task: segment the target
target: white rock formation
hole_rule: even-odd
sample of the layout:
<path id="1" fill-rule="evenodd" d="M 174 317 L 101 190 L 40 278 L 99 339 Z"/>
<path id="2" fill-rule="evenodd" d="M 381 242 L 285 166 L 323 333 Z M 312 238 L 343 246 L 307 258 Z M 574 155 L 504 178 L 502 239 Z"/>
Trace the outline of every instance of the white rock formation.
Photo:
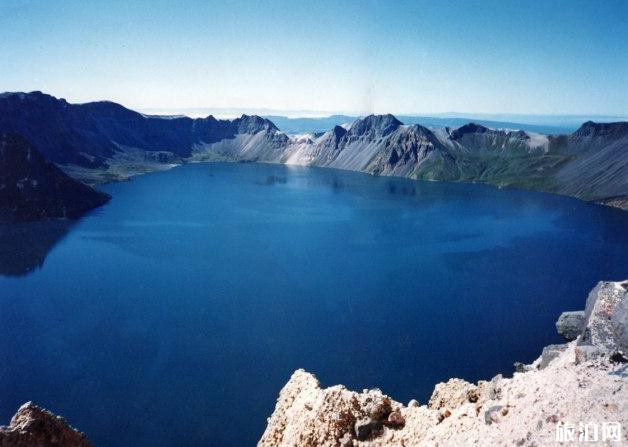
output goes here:
<path id="1" fill-rule="evenodd" d="M 296 371 L 281 392 L 275 410 L 259 443 L 258 447 L 369 446 L 510 446 L 573 445 L 582 436 L 592 440 L 594 436 L 605 445 L 628 445 L 628 365 L 625 360 L 622 341 L 626 333 L 624 312 L 628 302 L 628 283 L 600 282 L 587 299 L 586 326 L 578 339 L 566 345 L 560 345 L 544 350 L 544 355 L 509 378 L 496 377 L 490 381 L 480 381 L 476 386 L 456 378 L 437 385 L 428 404 L 422 406 L 401 404 L 384 395 L 378 390 L 366 390 L 361 393 L 353 392 L 339 385 L 323 389 L 314 376 L 302 370 Z M 596 350 L 594 355 L 587 354 L 592 348 Z"/>

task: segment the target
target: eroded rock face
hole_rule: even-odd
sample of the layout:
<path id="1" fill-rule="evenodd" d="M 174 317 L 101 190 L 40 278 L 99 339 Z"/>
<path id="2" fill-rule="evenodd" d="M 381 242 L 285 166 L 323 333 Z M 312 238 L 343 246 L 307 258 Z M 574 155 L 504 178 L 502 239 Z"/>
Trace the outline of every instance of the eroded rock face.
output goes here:
<path id="1" fill-rule="evenodd" d="M 309 447 L 325 445 L 352 445 L 354 440 L 367 440 L 380 435 L 385 427 L 398 427 L 403 425 L 403 414 L 396 412 L 403 406 L 376 390 L 366 390 L 361 393 L 352 392 L 339 385 L 323 389 L 314 375 L 298 369 L 280 393 L 275 411 L 269 420 L 267 428 L 258 446 L 298 446 Z"/>
<path id="2" fill-rule="evenodd" d="M 624 293 L 623 298 L 617 305 L 611 319 L 611 326 L 616 343 L 623 356 L 628 357 L 628 294 Z M 628 289 L 628 281 L 625 281 L 620 284 L 624 289 Z"/>
<path id="3" fill-rule="evenodd" d="M 439 410 L 437 409 L 453 410 L 465 403 L 469 402 L 469 398 L 473 399 L 477 392 L 477 388 L 476 386 L 461 379 L 453 378 L 447 382 L 437 384 L 431 397 L 428 404 L 429 408 Z"/>
<path id="4" fill-rule="evenodd" d="M 590 293 L 587 299 L 585 313 L 585 330 L 578 341 L 578 345 L 593 346 L 611 354 L 621 350 L 622 342 L 625 333 L 622 329 L 620 320 L 625 320 L 625 303 L 628 299 L 628 281 L 622 282 L 600 282 Z"/>
<path id="5" fill-rule="evenodd" d="M 314 376 L 302 370 L 296 372 L 281 392 L 276 408 L 259 443 L 262 447 L 297 446 L 382 446 L 537 445 L 554 445 L 558 424 L 575 424 L 584 421 L 600 424 L 609 421 L 618 422 L 624 427 L 628 427 L 628 376 L 623 365 L 614 361 L 611 354 L 625 349 L 628 310 L 627 283 L 602 282 L 592 291 L 587 302 L 586 325 L 577 339 L 567 344 L 549 346 L 532 365 L 525 365 L 511 378 L 504 378 L 500 375 L 475 385 L 460 379 L 453 379 L 437 385 L 428 405 L 419 406 L 414 400 L 407 407 L 382 394 L 379 390 L 365 390 L 360 394 L 339 386 L 322 389 Z M 628 430 L 622 430 L 616 445 L 628 444 Z M 585 349 L 595 350 L 600 355 L 582 356 Z"/>
<path id="6" fill-rule="evenodd" d="M 568 346 L 565 344 L 561 345 L 549 345 L 544 348 L 541 355 L 540 360 L 538 363 L 538 369 L 543 369 L 547 367 L 552 361 L 560 356 L 560 354 L 566 350 Z"/>
<path id="7" fill-rule="evenodd" d="M 71 427 L 66 420 L 46 410 L 28 402 L 19 409 L 12 419 L 9 426 L 0 426 L 0 447 L 91 447 L 90 443 L 84 434 Z"/>
<path id="8" fill-rule="evenodd" d="M 626 426 L 628 418 L 624 403 L 628 400 L 627 378 L 617 373 L 619 366 L 607 360 L 575 364 L 575 342 L 571 342 L 568 347 L 544 369 L 515 374 L 512 379 L 497 378 L 474 387 L 461 381 L 450 381 L 440 385 L 435 401 L 439 405 L 443 400 L 440 396 L 454 397 L 448 403 L 452 409 L 443 406 L 437 409 L 426 406 L 399 406 L 383 421 L 374 421 L 362 416 L 365 412 L 358 404 L 363 393 L 356 393 L 337 386 L 325 389 L 318 386 L 306 389 L 299 388 L 292 379 L 282 391 L 282 397 L 298 393 L 292 406 L 285 407 L 286 400 L 281 398 L 258 445 L 265 447 L 390 446 L 529 445 L 553 445 L 558 424 L 576 424 L 580 421 L 616 421 Z M 324 404 L 317 407 L 301 404 L 302 400 Z M 628 436 L 623 432 L 617 445 L 628 442 Z M 392 425 L 388 421 L 398 419 L 403 422 L 399 425 Z M 313 384 L 314 377 L 300 370 L 299 375 L 309 375 Z M 391 399 L 391 406 L 395 407 L 400 404 Z M 463 390 L 474 390 L 465 396 Z"/>

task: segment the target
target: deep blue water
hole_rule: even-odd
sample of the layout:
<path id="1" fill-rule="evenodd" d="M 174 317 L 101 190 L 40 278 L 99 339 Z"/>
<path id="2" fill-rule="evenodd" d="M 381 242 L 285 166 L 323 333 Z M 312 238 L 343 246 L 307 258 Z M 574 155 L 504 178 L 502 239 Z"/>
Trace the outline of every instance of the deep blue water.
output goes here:
<path id="1" fill-rule="evenodd" d="M 294 370 L 301 367 L 315 373 L 325 386 L 341 383 L 356 390 L 376 386 L 404 403 L 414 397 L 425 403 L 435 383 L 454 376 L 473 381 L 512 371 L 512 362 L 534 360 L 544 345 L 559 341 L 553 325 L 561 311 L 583 308 L 586 295 L 598 280 L 628 278 L 628 213 L 557 196 L 467 184 L 423 183 L 330 170 L 254 164 L 194 164 L 104 187 L 113 197 L 111 203 L 73 224 L 58 222 L 0 227 L 0 423 L 6 423 L 20 404 L 30 399 L 60 414 L 88 434 L 96 446 L 253 445 L 263 431 L 279 391 Z"/>

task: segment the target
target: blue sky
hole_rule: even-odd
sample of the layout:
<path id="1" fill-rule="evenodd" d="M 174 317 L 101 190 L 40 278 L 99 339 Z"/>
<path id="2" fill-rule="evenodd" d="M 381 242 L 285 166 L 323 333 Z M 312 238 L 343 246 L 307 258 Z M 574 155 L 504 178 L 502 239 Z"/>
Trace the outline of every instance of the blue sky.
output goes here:
<path id="1" fill-rule="evenodd" d="M 206 107 L 357 112 L 434 113 L 453 111 L 487 113 L 577 114 L 628 115 L 628 1 L 470 1 L 466 2 L 428 1 L 231 1 L 227 2 L 191 1 L 30 1 L 0 0 L 0 91 L 42 90 L 73 102 L 110 99 L 134 108 L 179 108 Z"/>

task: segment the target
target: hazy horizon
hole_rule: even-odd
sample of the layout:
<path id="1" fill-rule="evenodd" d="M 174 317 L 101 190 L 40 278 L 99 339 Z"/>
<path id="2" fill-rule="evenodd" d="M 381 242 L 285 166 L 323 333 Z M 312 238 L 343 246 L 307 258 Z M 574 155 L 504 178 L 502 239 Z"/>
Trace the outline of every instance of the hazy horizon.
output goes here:
<path id="1" fill-rule="evenodd" d="M 246 115 L 256 115 L 270 118 L 274 117 L 291 120 L 324 120 L 335 117 L 346 117 L 352 119 L 362 118 L 370 114 L 392 114 L 403 121 L 403 118 L 433 118 L 438 120 L 457 119 L 465 119 L 483 121 L 503 122 L 503 124 L 535 124 L 569 128 L 589 120 L 600 122 L 623 121 L 628 121 L 628 115 L 586 114 L 532 114 L 510 113 L 489 113 L 459 112 L 455 111 L 434 113 L 426 112 L 394 113 L 385 111 L 379 112 L 363 113 L 352 111 L 287 110 L 266 108 L 217 108 L 213 107 L 171 108 L 135 108 L 123 103 L 118 103 L 122 106 L 146 115 L 170 117 L 185 116 L 192 118 L 204 118 L 210 115 L 218 119 L 231 119 Z M 5 94 L 30 94 L 38 92 L 58 98 L 76 104 L 83 104 L 93 102 L 111 102 L 110 98 L 102 98 L 86 101 L 72 101 L 51 92 L 36 90 L 30 91 L 0 91 L 0 95 Z"/>
<path id="2" fill-rule="evenodd" d="M 477 114 L 624 116 L 628 115 L 628 30 L 628 2 L 569 1 L 541 2 L 523 8 L 515 1 L 448 2 L 404 1 L 393 4 L 376 1 L 323 1 L 308 5 L 282 1 L 219 3 L 199 2 L 117 2 L 80 4 L 68 1 L 35 2 L 26 0 L 8 0 L 0 4 L 0 36 L 5 44 L 0 49 L 0 61 L 4 69 L 0 91 L 44 91 L 76 103 L 107 99 L 137 110 L 218 109 L 289 111 L 320 111 L 324 114 L 347 114 L 392 113 L 396 115 Z"/>
<path id="3" fill-rule="evenodd" d="M 266 108 L 215 108 L 211 107 L 167 108 L 156 107 L 137 109 L 140 113 L 158 115 L 183 115 L 191 117 L 203 117 L 209 114 L 216 117 L 237 117 L 243 114 L 253 114 L 263 116 L 281 116 L 289 119 L 318 118 L 326 118 L 334 116 L 362 117 L 368 114 L 352 111 L 324 111 L 303 109 L 299 110 L 274 109 Z M 421 116 L 439 118 L 469 118 L 474 117 L 488 119 L 507 119 L 551 118 L 564 119 L 611 118 L 624 120 L 628 119 L 628 114 L 568 114 L 500 113 L 491 113 L 454 111 L 440 112 L 416 112 L 398 113 L 383 111 L 374 114 L 391 114 L 398 117 L 409 116 L 417 117 Z"/>

